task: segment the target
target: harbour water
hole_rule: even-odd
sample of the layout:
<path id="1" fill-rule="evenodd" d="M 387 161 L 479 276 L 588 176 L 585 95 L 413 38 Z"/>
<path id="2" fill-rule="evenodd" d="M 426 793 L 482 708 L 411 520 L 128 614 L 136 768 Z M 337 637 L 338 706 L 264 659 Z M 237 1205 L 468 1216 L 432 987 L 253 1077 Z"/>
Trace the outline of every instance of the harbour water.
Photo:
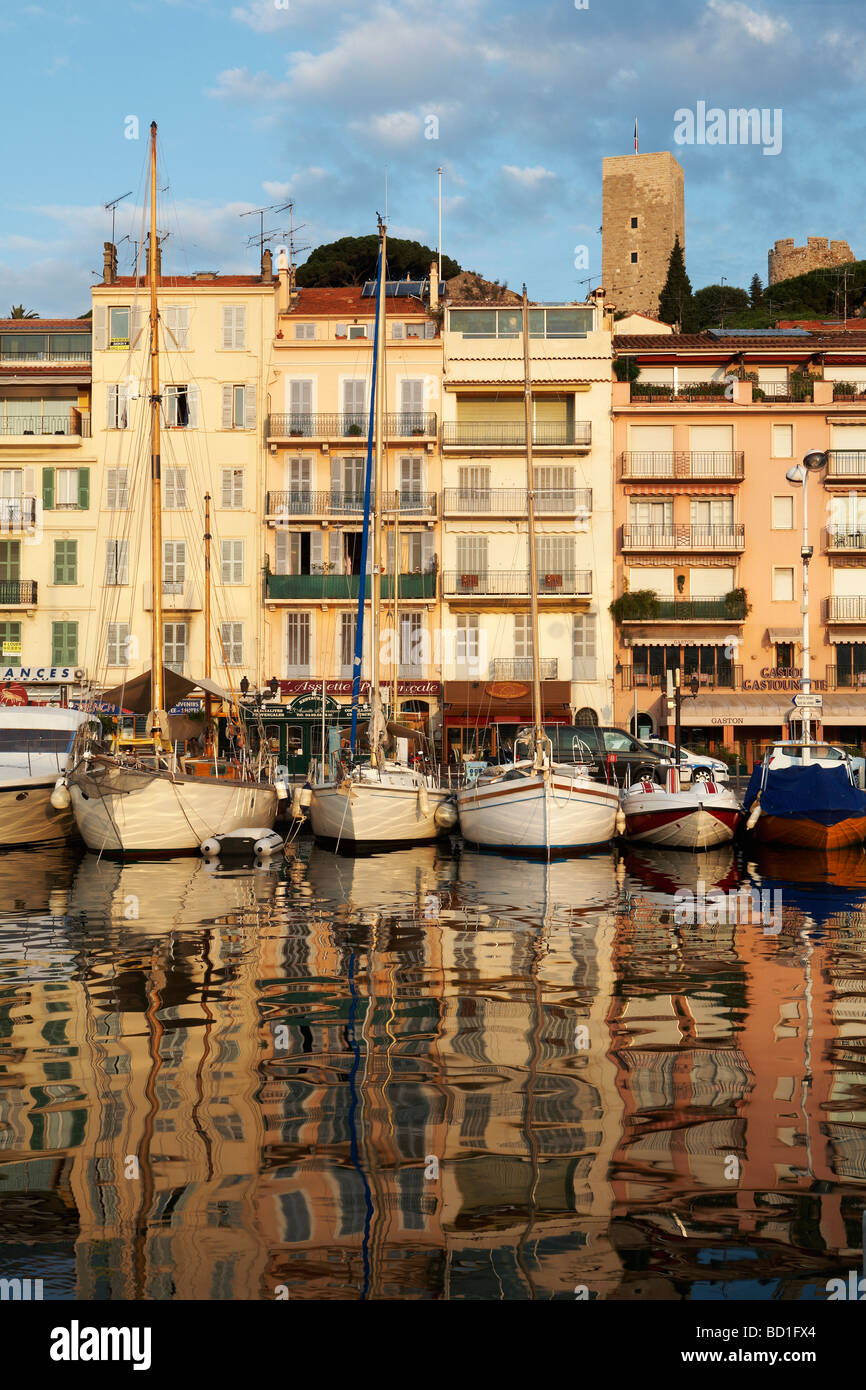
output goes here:
<path id="1" fill-rule="evenodd" d="M 0 1276 L 42 1281 L 44 1299 L 255 1300 L 826 1299 L 827 1282 L 860 1268 L 866 1191 L 866 856 L 860 849 L 830 863 L 787 857 L 752 863 L 729 847 L 700 855 L 613 851 L 547 865 L 441 845 L 352 860 L 300 839 L 293 860 L 230 871 L 193 859 L 120 865 L 65 847 L 0 855 Z"/>

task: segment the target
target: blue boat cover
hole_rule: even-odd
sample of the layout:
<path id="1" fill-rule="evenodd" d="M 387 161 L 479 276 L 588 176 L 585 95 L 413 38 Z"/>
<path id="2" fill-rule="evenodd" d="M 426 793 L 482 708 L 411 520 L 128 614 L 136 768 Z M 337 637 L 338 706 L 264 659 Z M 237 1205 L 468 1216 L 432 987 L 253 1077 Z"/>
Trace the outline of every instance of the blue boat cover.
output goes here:
<path id="1" fill-rule="evenodd" d="M 814 765 L 767 770 L 765 789 L 761 798 L 762 814 L 788 818 L 807 819 L 829 826 L 849 818 L 866 816 L 866 794 L 850 782 L 846 768 L 842 764 L 837 768 L 828 768 Z M 747 814 L 761 786 L 762 766 L 758 765 L 753 770 L 745 795 L 744 807 Z"/>

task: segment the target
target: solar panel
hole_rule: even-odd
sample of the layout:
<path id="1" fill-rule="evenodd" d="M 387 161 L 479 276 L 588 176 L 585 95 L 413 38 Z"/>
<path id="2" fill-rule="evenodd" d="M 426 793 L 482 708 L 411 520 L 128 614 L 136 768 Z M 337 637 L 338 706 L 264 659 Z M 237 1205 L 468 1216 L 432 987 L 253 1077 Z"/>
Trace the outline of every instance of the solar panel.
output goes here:
<path id="1" fill-rule="evenodd" d="M 787 329 L 751 329 L 747 328 L 727 329 L 707 329 L 708 335 L 719 338 L 727 338 L 741 336 L 746 337 L 764 337 L 768 338 L 798 336 L 811 336 L 809 330 L 798 327 Z"/>
<path id="2" fill-rule="evenodd" d="M 385 292 L 387 298 L 423 298 L 428 286 L 428 280 L 389 280 L 385 282 Z M 374 298 L 376 293 L 376 280 L 365 282 L 362 291 L 362 298 Z"/>

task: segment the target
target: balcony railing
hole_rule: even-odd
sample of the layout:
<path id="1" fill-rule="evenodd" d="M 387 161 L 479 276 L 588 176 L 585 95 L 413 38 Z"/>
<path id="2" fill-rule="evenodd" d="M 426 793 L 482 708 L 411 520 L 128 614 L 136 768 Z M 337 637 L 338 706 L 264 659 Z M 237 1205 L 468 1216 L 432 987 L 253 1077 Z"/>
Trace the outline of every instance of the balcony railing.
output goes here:
<path id="1" fill-rule="evenodd" d="M 37 506 L 35 497 L 0 498 L 0 532 L 16 532 L 34 530 L 36 522 Z"/>
<path id="2" fill-rule="evenodd" d="M 37 582 L 24 580 L 0 580 L 0 608 L 32 606 L 37 605 Z"/>
<path id="3" fill-rule="evenodd" d="M 828 621 L 835 622 L 866 622 L 866 596 L 861 595 L 853 596 L 832 596 L 828 598 Z"/>
<path id="4" fill-rule="evenodd" d="M 447 447 L 475 447 L 520 448 L 525 446 L 525 425 L 523 421 L 504 421 L 490 420 L 476 422 L 444 421 L 442 427 L 442 444 Z M 588 448 L 591 444 L 592 426 L 590 421 L 559 422 L 555 421 L 548 422 L 538 421 L 533 425 L 532 442 L 534 447 L 571 447 Z"/>
<path id="5" fill-rule="evenodd" d="M 446 597 L 529 597 L 529 571 L 512 571 L 444 572 L 443 591 Z M 539 596 L 562 597 L 592 597 L 592 573 L 588 571 L 539 572 L 537 590 Z"/>
<path id="6" fill-rule="evenodd" d="M 92 354 L 89 349 L 80 349 L 72 351 L 55 351 L 50 349 L 42 352 L 0 352 L 0 365 L 13 365 L 56 364 L 87 363 L 91 362 Z"/>
<path id="7" fill-rule="evenodd" d="M 717 598 L 674 599 L 657 599 L 649 606 L 642 604 L 631 611 L 626 607 L 621 611 L 619 620 L 624 623 L 637 622 L 721 621 L 742 622 L 746 615 L 746 602 L 740 598 L 721 597 Z"/>
<path id="8" fill-rule="evenodd" d="M 683 550 L 742 551 L 744 547 L 744 526 L 741 522 L 727 525 L 708 526 L 690 525 L 646 525 L 624 524 L 622 528 L 622 550 Z"/>
<path id="9" fill-rule="evenodd" d="M 356 412 L 318 413 L 303 412 L 270 414 L 267 423 L 267 435 L 269 439 L 310 438 L 343 440 L 349 438 L 366 441 L 370 417 L 366 411 Z M 435 438 L 437 431 L 437 416 L 435 412 L 397 412 L 385 414 L 384 421 L 386 436 L 391 439 L 416 437 Z"/>
<path id="10" fill-rule="evenodd" d="M 519 658 L 494 658 L 490 664 L 490 680 L 508 680 L 529 681 L 533 680 L 533 664 L 531 656 Z M 540 675 L 542 680 L 556 680 L 558 676 L 558 658 L 540 658 Z"/>
<path id="11" fill-rule="evenodd" d="M 446 513 L 461 515 L 493 515 L 526 516 L 529 497 L 526 489 L 480 488 L 476 489 L 445 488 L 444 493 L 444 509 Z M 588 516 L 592 511 L 592 489 L 566 488 L 562 489 L 536 489 L 535 498 L 536 512 L 540 514 L 560 514 L 575 516 L 582 513 Z"/>
<path id="12" fill-rule="evenodd" d="M 358 600 L 361 576 L 332 574 L 280 575 L 269 573 L 267 577 L 267 599 L 340 600 Z M 400 575 L 399 594 L 400 599 L 435 599 L 437 575 L 431 572 L 422 574 L 404 574 Z M 393 599 L 393 576 L 383 576 L 381 592 L 384 599 Z M 364 593 L 366 597 L 370 597 L 370 577 L 366 576 Z"/>
<path id="13" fill-rule="evenodd" d="M 828 454 L 828 461 L 827 478 L 860 479 L 866 478 L 866 451 L 852 450 L 830 450 Z"/>
<path id="14" fill-rule="evenodd" d="M 345 491 L 337 489 L 317 490 L 294 489 L 286 491 L 268 491 L 266 503 L 266 516 L 271 517 L 304 517 L 344 515 L 362 517 L 364 509 L 363 491 Z M 399 509 L 401 517 L 435 517 L 437 512 L 437 495 L 431 492 L 411 490 L 400 493 Z M 385 495 L 383 510 L 389 515 L 398 509 L 393 495 Z"/>
<path id="15" fill-rule="evenodd" d="M 35 415 L 11 417 L 0 417 L 0 436 L 39 436 L 60 435 L 90 437 L 90 415 L 76 410 L 56 415 Z"/>
<path id="16" fill-rule="evenodd" d="M 630 399 L 631 404 L 706 403 L 722 406 L 733 403 L 733 393 L 728 394 L 729 382 L 705 382 L 683 383 L 676 387 L 672 385 L 636 382 L 631 384 Z M 803 403 L 812 400 L 812 384 L 764 383 L 753 383 L 754 390 L 753 399 Z"/>
<path id="17" fill-rule="evenodd" d="M 690 479 L 695 480 L 741 480 L 744 475 L 744 453 L 740 451 L 632 451 L 620 453 L 621 475 L 625 479 L 670 480 Z"/>
<path id="18" fill-rule="evenodd" d="M 848 382 L 841 382 L 837 381 L 833 383 L 833 401 L 855 400 L 860 397 L 866 396 L 866 381 Z"/>
<path id="19" fill-rule="evenodd" d="M 700 691 L 721 690 L 734 690 L 742 688 L 743 672 L 743 665 L 732 665 L 727 672 L 718 671 L 713 675 L 708 673 L 686 673 L 684 677 L 687 684 L 694 674 L 698 675 L 699 687 Z M 664 673 L 635 670 L 633 665 L 623 665 L 620 675 L 620 686 L 621 690 L 644 689 L 662 691 L 666 689 L 666 677 Z"/>
<path id="20" fill-rule="evenodd" d="M 835 552 L 841 551 L 854 552 L 866 551 L 866 529 L 860 530 L 844 527 L 836 526 L 827 528 L 827 550 Z"/>

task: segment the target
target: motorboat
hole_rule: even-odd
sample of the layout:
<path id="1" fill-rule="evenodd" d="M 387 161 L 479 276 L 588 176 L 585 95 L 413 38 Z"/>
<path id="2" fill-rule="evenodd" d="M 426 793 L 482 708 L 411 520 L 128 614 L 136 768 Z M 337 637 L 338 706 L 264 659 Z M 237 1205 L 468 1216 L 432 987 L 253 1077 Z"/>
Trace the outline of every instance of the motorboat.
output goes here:
<path id="1" fill-rule="evenodd" d="M 683 787 L 678 768 L 670 768 L 663 785 L 646 778 L 622 790 L 622 806 L 626 821 L 625 834 L 628 839 L 675 849 L 703 850 L 732 840 L 741 819 L 740 804 L 733 792 L 712 780 L 703 769 L 695 769 L 691 783 Z"/>

